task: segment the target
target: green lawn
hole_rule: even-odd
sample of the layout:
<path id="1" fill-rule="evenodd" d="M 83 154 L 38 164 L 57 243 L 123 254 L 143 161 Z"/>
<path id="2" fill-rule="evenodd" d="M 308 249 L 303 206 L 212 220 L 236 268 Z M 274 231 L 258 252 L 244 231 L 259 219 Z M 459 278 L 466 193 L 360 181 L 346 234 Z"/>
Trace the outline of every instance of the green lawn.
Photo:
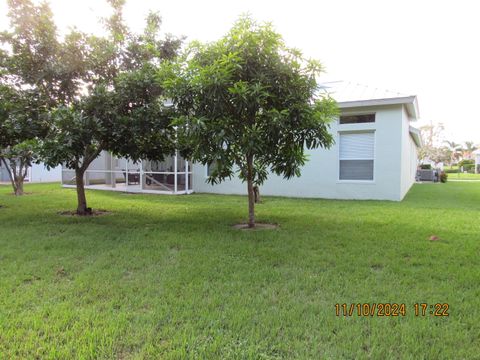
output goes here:
<path id="1" fill-rule="evenodd" d="M 468 173 L 449 173 L 448 175 L 448 179 L 453 180 L 480 180 L 480 174 Z"/>
<path id="2" fill-rule="evenodd" d="M 459 170 L 458 166 L 445 166 L 443 170 L 448 171 L 454 170 L 456 172 L 452 173 L 448 173 L 448 178 L 452 180 L 480 180 L 480 174 L 471 173 L 459 172 Z"/>
<path id="3" fill-rule="evenodd" d="M 238 196 L 191 195 L 187 196 L 130 195 L 118 193 L 89 191 L 87 195 L 93 207 L 111 210 L 112 214 L 91 218 L 59 216 L 57 212 L 74 208 L 75 192 L 55 185 L 28 185 L 25 190 L 32 193 L 19 199 L 9 195 L 10 187 L 0 188 L 0 359 L 28 358 L 179 359 L 298 359 L 343 358 L 404 359 L 471 359 L 480 357 L 480 183 L 416 184 L 403 202 L 309 200 L 264 197 L 264 203 L 257 207 L 259 221 L 280 223 L 280 229 L 248 232 L 232 229 L 231 225 L 246 219 L 246 198 Z M 336 317 L 335 303 L 406 303 L 407 315 L 398 317 Z M 421 303 L 449 303 L 449 317 L 415 317 L 412 304 Z M 440 237 L 440 241 L 428 241 L 431 234 Z"/>

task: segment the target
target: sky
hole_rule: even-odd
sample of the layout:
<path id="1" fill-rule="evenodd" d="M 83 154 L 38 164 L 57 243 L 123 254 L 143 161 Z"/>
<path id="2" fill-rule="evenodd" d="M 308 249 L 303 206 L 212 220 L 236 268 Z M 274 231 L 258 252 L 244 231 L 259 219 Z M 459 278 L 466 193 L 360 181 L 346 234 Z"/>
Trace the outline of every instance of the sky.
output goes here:
<path id="1" fill-rule="evenodd" d="M 480 3 L 474 0 L 443 1 L 411 0 L 394 1 L 388 0 L 325 0 L 309 1 L 305 0 L 285 1 L 239 0 L 235 1 L 217 0 L 189 1 L 127 0 L 125 19 L 133 31 L 142 31 L 145 17 L 149 10 L 159 11 L 163 19 L 162 32 L 186 36 L 187 40 L 213 41 L 223 36 L 242 13 L 250 13 L 256 20 L 272 22 L 288 46 L 300 49 L 306 57 L 319 59 L 326 69 L 322 80 L 346 80 L 418 96 L 421 118 L 414 126 L 419 126 L 430 123 L 443 123 L 445 127 L 445 138 L 456 142 L 473 141 L 480 144 L 480 115 L 477 110 L 480 82 L 480 49 L 478 45 Z M 104 0 L 49 0 L 60 32 L 65 32 L 73 25 L 82 30 L 99 34 L 104 30 L 98 23 L 99 18 L 109 14 L 109 8 Z M 0 0 L 0 29 L 8 28 L 6 0 Z"/>

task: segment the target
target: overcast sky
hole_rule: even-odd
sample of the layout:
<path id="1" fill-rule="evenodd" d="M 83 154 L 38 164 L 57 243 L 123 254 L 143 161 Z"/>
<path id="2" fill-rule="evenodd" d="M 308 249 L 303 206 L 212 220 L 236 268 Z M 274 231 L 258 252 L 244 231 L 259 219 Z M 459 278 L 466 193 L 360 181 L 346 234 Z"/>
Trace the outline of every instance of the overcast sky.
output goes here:
<path id="1" fill-rule="evenodd" d="M 461 142 L 470 140 L 480 144 L 480 117 L 475 105 L 479 104 L 480 72 L 480 52 L 479 48 L 480 22 L 478 18 L 480 5 L 476 0 L 438 1 L 404 0 L 400 1 L 377 0 L 279 1 L 244 0 L 230 1 L 221 0 L 185 1 L 127 0 L 126 19 L 132 29 L 140 31 L 143 25 L 143 20 L 149 9 L 160 11 L 163 18 L 163 31 L 178 35 L 185 35 L 188 40 L 212 41 L 225 34 L 241 13 L 249 12 L 256 20 L 271 21 L 282 35 L 289 46 L 301 49 L 306 56 L 319 59 L 326 68 L 325 80 L 348 80 L 381 88 L 393 90 L 409 95 L 418 95 L 421 119 L 417 126 L 429 122 L 444 123 L 446 127 L 446 137 Z M 109 10 L 104 0 L 50 0 L 59 29 L 64 32 L 70 26 L 75 25 L 83 30 L 98 33 L 103 30 L 97 21 L 99 17 L 108 15 Z M 6 18 L 6 0 L 0 0 L 0 28 L 9 27 Z"/>

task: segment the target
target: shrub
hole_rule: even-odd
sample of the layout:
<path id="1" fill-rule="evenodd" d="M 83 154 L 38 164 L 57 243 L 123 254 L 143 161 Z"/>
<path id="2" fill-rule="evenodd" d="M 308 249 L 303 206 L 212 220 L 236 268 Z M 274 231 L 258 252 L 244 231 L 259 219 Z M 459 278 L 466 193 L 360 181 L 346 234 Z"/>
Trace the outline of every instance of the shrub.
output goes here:
<path id="1" fill-rule="evenodd" d="M 432 169 L 432 168 L 431 164 L 421 164 L 420 167 L 422 170 L 428 170 Z"/>
<path id="2" fill-rule="evenodd" d="M 474 165 L 475 163 L 476 162 L 472 159 L 465 159 L 460 161 L 459 160 L 458 165 L 459 167 L 463 166 L 464 168 L 469 165 Z"/>
<path id="3" fill-rule="evenodd" d="M 474 172 L 475 166 L 475 161 L 471 159 L 464 159 L 458 162 L 459 172 Z"/>
<path id="4" fill-rule="evenodd" d="M 469 173 L 474 174 L 475 172 L 475 167 L 474 165 L 470 167 L 467 168 L 469 169 L 465 169 L 463 170 Z"/>
<path id="5" fill-rule="evenodd" d="M 459 168 L 450 168 L 443 170 L 446 171 L 444 172 L 448 174 L 457 173 L 459 172 Z"/>
<path id="6" fill-rule="evenodd" d="M 448 178 L 448 174 L 444 171 L 443 170 L 440 174 L 440 180 L 442 183 L 446 183 Z"/>

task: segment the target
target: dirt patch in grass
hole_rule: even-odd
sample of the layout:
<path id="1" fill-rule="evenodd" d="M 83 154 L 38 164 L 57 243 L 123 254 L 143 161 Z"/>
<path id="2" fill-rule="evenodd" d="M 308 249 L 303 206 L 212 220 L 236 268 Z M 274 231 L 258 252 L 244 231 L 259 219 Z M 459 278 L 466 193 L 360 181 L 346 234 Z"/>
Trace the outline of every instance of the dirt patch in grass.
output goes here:
<path id="1" fill-rule="evenodd" d="M 251 230 L 249 231 L 260 230 L 275 229 L 279 228 L 279 225 L 275 224 L 263 223 L 257 223 L 256 222 L 255 227 L 251 228 L 248 227 L 248 224 L 236 224 L 232 226 L 233 228 L 241 230 Z"/>
<path id="2" fill-rule="evenodd" d="M 29 276 L 24 279 L 23 278 L 23 283 L 28 284 L 30 284 L 34 282 L 35 281 L 41 280 L 41 278 L 35 275 L 31 275 L 33 276 Z"/>
<path id="3" fill-rule="evenodd" d="M 64 277 L 67 276 L 67 273 L 64 267 L 58 267 L 56 271 L 56 275 L 60 277 Z"/>
<path id="4" fill-rule="evenodd" d="M 372 264 L 371 266 L 371 270 L 374 271 L 380 271 L 382 270 L 384 266 L 381 264 Z"/>
<path id="5" fill-rule="evenodd" d="M 90 212 L 85 215 L 79 215 L 75 212 L 77 211 L 62 211 L 58 212 L 59 215 L 66 216 L 75 216 L 82 217 L 99 216 L 111 214 L 112 213 L 108 211 L 103 209 L 92 209 L 91 212 Z"/>

